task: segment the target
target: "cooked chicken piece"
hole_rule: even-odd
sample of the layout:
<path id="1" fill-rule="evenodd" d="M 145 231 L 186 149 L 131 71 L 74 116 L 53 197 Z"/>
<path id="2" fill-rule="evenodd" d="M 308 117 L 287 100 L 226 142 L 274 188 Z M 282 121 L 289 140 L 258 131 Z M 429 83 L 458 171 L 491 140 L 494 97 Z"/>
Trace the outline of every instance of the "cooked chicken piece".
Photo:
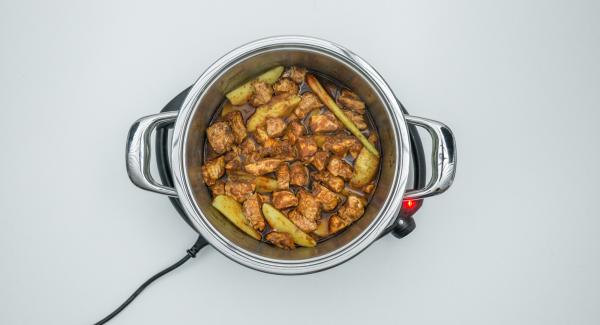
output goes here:
<path id="1" fill-rule="evenodd" d="M 345 203 L 338 212 L 338 215 L 344 220 L 350 223 L 355 221 L 359 219 L 364 214 L 365 210 L 365 203 L 362 199 L 357 196 L 353 195 L 349 195 Z"/>
<path id="2" fill-rule="evenodd" d="M 340 218 L 338 214 L 333 214 L 329 219 L 328 227 L 330 235 L 337 232 L 343 229 L 349 225 L 350 224 Z"/>
<path id="3" fill-rule="evenodd" d="M 290 185 L 304 186 L 308 185 L 309 181 L 309 172 L 307 167 L 305 166 L 300 162 L 295 162 L 290 165 Z"/>
<path id="4" fill-rule="evenodd" d="M 264 144 L 266 145 L 257 152 L 263 157 L 269 157 L 276 158 L 280 159 L 284 161 L 291 161 L 296 159 L 296 152 L 293 146 L 286 140 L 271 140 Z"/>
<path id="5" fill-rule="evenodd" d="M 354 111 L 360 114 L 365 114 L 365 103 L 355 93 L 345 89 L 341 91 L 341 92 L 337 99 L 338 103 L 343 107 Z"/>
<path id="6" fill-rule="evenodd" d="M 272 197 L 273 206 L 278 209 L 283 209 L 291 207 L 298 205 L 298 198 L 291 192 L 287 190 L 283 190 L 285 191 L 279 191 L 273 192 Z"/>
<path id="7" fill-rule="evenodd" d="M 326 151 L 317 151 L 310 161 L 313 166 L 319 171 L 320 171 L 324 170 L 327 165 L 328 160 L 330 156 L 330 153 Z"/>
<path id="8" fill-rule="evenodd" d="M 375 184 L 372 182 L 366 185 L 362 188 L 362 191 L 368 194 L 371 194 L 375 188 Z"/>
<path id="9" fill-rule="evenodd" d="M 246 129 L 241 112 L 239 111 L 234 111 L 229 113 L 225 116 L 225 120 L 229 122 L 231 128 L 235 139 L 235 143 L 240 144 L 247 137 L 247 133 Z"/>
<path id="10" fill-rule="evenodd" d="M 316 221 L 312 220 L 309 219 L 303 216 L 300 212 L 296 210 L 293 210 L 288 213 L 288 219 L 294 223 L 299 229 L 307 233 L 314 232 L 312 231 L 316 230 L 318 225 Z"/>
<path id="11" fill-rule="evenodd" d="M 209 187 L 211 192 L 212 196 L 215 197 L 219 195 L 224 195 L 225 193 L 225 182 L 222 180 L 217 180 L 215 184 Z"/>
<path id="12" fill-rule="evenodd" d="M 341 177 L 332 175 L 332 174 L 325 170 L 324 171 L 313 173 L 312 176 L 315 180 L 322 182 L 323 184 L 331 190 L 337 193 L 341 192 L 344 189 L 345 185 L 344 181 Z"/>
<path id="13" fill-rule="evenodd" d="M 264 194 L 258 193 L 259 199 L 260 197 L 260 202 L 265 203 L 271 203 L 271 198 L 269 194 Z"/>
<path id="14" fill-rule="evenodd" d="M 238 202 L 243 203 L 254 191 L 255 185 L 251 183 L 243 182 L 228 180 L 225 184 L 225 194 L 233 198 Z"/>
<path id="15" fill-rule="evenodd" d="M 296 143 L 296 146 L 298 154 L 299 159 L 306 161 L 316 153 L 318 148 L 316 143 L 314 139 L 311 137 L 299 137 Z"/>
<path id="16" fill-rule="evenodd" d="M 234 136 L 232 132 L 231 128 L 227 122 L 217 122 L 207 128 L 207 133 L 208 141 L 215 152 L 219 154 L 225 153 L 230 150 L 235 140 Z"/>
<path id="17" fill-rule="evenodd" d="M 378 137 L 376 133 L 372 132 L 368 137 L 368 141 L 373 144 L 375 145 L 377 143 Z"/>
<path id="18" fill-rule="evenodd" d="M 290 178 L 290 171 L 289 167 L 287 163 L 282 163 L 278 168 L 276 172 L 277 183 L 279 189 L 287 189 L 289 188 Z"/>
<path id="19" fill-rule="evenodd" d="M 313 186 L 313 195 L 317 201 L 321 204 L 321 208 L 325 211 L 330 211 L 334 209 L 338 204 L 341 198 L 336 194 L 328 189 L 324 186 L 314 181 Z"/>
<path id="20" fill-rule="evenodd" d="M 353 172 L 352 166 L 339 158 L 333 156 L 329 161 L 327 166 L 327 170 L 333 175 L 342 177 L 343 179 L 347 181 L 351 179 Z"/>
<path id="21" fill-rule="evenodd" d="M 254 133 L 254 138 L 255 136 L 256 141 L 262 145 L 266 145 L 267 144 L 272 140 L 268 135 L 268 134 L 264 125 L 262 125 L 257 127 Z"/>
<path id="22" fill-rule="evenodd" d="M 258 150 L 258 146 L 256 142 L 251 138 L 246 138 L 240 145 L 241 153 L 248 155 Z"/>
<path id="23" fill-rule="evenodd" d="M 268 103 L 271 99 L 273 95 L 273 90 L 271 86 L 267 83 L 263 81 L 259 81 L 257 80 L 252 83 L 254 90 L 253 95 L 250 97 L 249 102 L 253 107 L 257 107 Z"/>
<path id="24" fill-rule="evenodd" d="M 280 248 L 290 250 L 295 248 L 295 245 L 292 236 L 288 233 L 272 231 L 268 233 L 265 237 L 265 239 L 274 245 Z"/>
<path id="25" fill-rule="evenodd" d="M 257 194 L 252 194 L 244 201 L 243 206 L 243 212 L 252 227 L 261 233 L 265 229 L 266 223 L 261 210 L 262 202 L 260 198 Z"/>
<path id="26" fill-rule="evenodd" d="M 274 85 L 273 83 L 273 88 L 275 92 L 276 95 L 285 94 L 290 94 L 294 95 L 298 94 L 298 89 L 299 91 L 298 85 L 288 78 L 280 78 Z"/>
<path id="27" fill-rule="evenodd" d="M 273 158 L 265 158 L 259 160 L 255 162 L 244 165 L 245 171 L 255 176 L 262 175 L 273 172 L 277 169 L 282 162 L 282 160 Z"/>
<path id="28" fill-rule="evenodd" d="M 293 145 L 296 143 L 297 139 L 305 133 L 305 129 L 303 125 L 296 121 L 292 121 L 288 126 L 284 137 L 286 139 Z"/>
<path id="29" fill-rule="evenodd" d="M 322 147 L 323 149 L 331 152 L 335 155 L 339 157 L 344 157 L 348 152 L 354 157 L 358 156 L 362 148 L 362 144 L 360 142 L 356 137 L 347 135 L 339 135 L 335 136 L 327 137 Z"/>
<path id="30" fill-rule="evenodd" d="M 320 205 L 318 201 L 308 192 L 303 189 L 301 189 L 298 194 L 298 205 L 297 210 L 306 218 L 310 220 L 315 221 L 320 218 Z"/>
<path id="31" fill-rule="evenodd" d="M 287 125 L 283 119 L 278 117 L 276 118 L 268 117 L 265 122 L 267 135 L 270 137 L 278 137 L 282 135 L 284 130 L 285 130 Z"/>
<path id="32" fill-rule="evenodd" d="M 229 161 L 225 164 L 225 169 L 228 170 L 237 170 L 241 169 L 242 165 L 242 161 L 240 156 L 236 156 L 236 157 Z"/>
<path id="33" fill-rule="evenodd" d="M 359 114 L 349 110 L 344 110 L 344 114 L 356 125 L 359 130 L 364 130 L 368 128 L 364 118 L 364 115 Z"/>
<path id="34" fill-rule="evenodd" d="M 223 155 L 226 163 L 234 159 L 240 155 L 241 150 L 238 146 L 234 145 L 233 145 L 230 150 Z"/>
<path id="35" fill-rule="evenodd" d="M 225 167 L 225 161 L 223 155 L 217 158 L 206 162 L 201 168 L 201 173 L 203 178 L 206 185 L 210 186 L 215 184 L 217 180 L 224 175 Z"/>
<path id="36" fill-rule="evenodd" d="M 314 114 L 310 116 L 310 120 L 309 125 L 311 130 L 315 133 L 332 132 L 336 131 L 341 128 L 341 125 L 337 119 L 331 112 L 325 112 L 321 114 Z"/>
<path id="37" fill-rule="evenodd" d="M 307 114 L 313 110 L 323 108 L 323 104 L 315 94 L 311 92 L 307 92 L 301 95 L 301 101 L 293 112 L 300 118 L 304 118 Z"/>
<path id="38" fill-rule="evenodd" d="M 305 81 L 304 80 L 305 76 L 307 72 L 306 68 L 294 66 L 293 66 L 287 70 L 283 73 L 282 77 L 287 78 L 289 78 L 295 82 L 295 83 L 300 84 Z"/>

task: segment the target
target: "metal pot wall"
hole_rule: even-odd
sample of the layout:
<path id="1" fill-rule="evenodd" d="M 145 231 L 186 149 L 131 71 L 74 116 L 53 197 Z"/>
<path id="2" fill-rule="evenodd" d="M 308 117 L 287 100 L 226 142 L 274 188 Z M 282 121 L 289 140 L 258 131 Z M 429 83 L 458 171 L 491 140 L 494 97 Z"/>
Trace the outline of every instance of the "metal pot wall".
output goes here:
<path id="1" fill-rule="evenodd" d="M 403 114 L 394 94 L 379 74 L 366 62 L 348 50 L 330 42 L 309 37 L 283 36 L 258 40 L 235 49 L 217 61 L 206 70 L 191 88 L 179 112 L 165 112 L 142 118 L 133 124 L 128 137 L 126 158 L 128 174 L 133 183 L 141 188 L 169 196 L 178 197 L 191 225 L 214 247 L 232 260 L 256 270 L 279 274 L 300 274 L 320 271 L 340 264 L 355 256 L 376 240 L 383 231 L 395 221 L 404 198 L 420 199 L 444 192 L 451 184 L 455 175 L 456 157 L 454 138 L 449 128 L 440 122 Z M 226 93 L 255 75 L 276 65 L 300 65 L 335 78 L 356 92 L 366 103 L 377 126 L 382 147 L 380 180 L 364 216 L 343 232 L 313 248 L 300 247 L 292 251 L 286 251 L 255 240 L 241 232 L 212 207 L 210 194 L 199 175 L 206 127 Z M 410 162 L 410 145 L 407 123 L 423 127 L 431 134 L 433 146 L 431 181 L 422 189 L 405 192 Z M 159 125 L 175 121 L 171 146 L 171 163 L 174 189 L 160 184 L 150 176 L 150 133 Z"/>

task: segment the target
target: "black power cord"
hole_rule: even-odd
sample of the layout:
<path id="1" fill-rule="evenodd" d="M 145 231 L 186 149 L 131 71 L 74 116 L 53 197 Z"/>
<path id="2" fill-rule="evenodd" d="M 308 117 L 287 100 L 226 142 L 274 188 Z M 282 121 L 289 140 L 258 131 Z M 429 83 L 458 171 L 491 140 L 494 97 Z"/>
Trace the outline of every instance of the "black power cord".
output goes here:
<path id="1" fill-rule="evenodd" d="M 172 265 L 154 275 L 142 284 L 130 297 L 111 313 L 95 324 L 96 325 L 101 325 L 106 323 L 116 316 L 128 306 L 143 290 L 156 280 L 168 273 L 181 266 L 191 258 L 195 258 L 198 251 L 202 248 L 207 245 L 206 240 L 201 236 L 199 236 L 196 242 L 191 248 L 187 250 L 187 254 L 181 259 Z"/>

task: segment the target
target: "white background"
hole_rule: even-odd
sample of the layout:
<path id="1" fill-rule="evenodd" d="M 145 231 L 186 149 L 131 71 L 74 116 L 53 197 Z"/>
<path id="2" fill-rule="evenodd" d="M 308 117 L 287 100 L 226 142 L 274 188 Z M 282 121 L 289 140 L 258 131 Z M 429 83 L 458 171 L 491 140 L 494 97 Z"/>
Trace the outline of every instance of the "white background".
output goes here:
<path id="1" fill-rule="evenodd" d="M 343 266 L 313 275 L 286 277 L 264 274 L 242 267 L 207 247 L 196 259 L 153 285 L 111 324 L 384 324 L 600 324 L 600 216 L 598 212 L 600 92 L 600 6 L 594 1 L 344 1 L 337 4 L 310 0 L 286 4 L 282 1 L 170 1 L 159 4 L 143 1 L 0 1 L 0 192 L 0 324 L 90 324 L 109 313 L 147 277 L 183 256 L 197 236 L 179 217 L 166 198 L 134 188 L 126 175 L 124 160 L 125 139 L 130 124 L 139 117 L 157 112 L 174 96 L 194 81 L 214 60 L 235 47 L 258 38 L 278 34 L 302 34 L 320 37 L 342 44 L 370 62 L 383 75 L 412 114 L 441 120 L 452 127 L 458 142 L 459 166 L 454 186 L 442 196 L 428 200 L 417 216 L 417 230 L 402 241 L 388 236 Z"/>

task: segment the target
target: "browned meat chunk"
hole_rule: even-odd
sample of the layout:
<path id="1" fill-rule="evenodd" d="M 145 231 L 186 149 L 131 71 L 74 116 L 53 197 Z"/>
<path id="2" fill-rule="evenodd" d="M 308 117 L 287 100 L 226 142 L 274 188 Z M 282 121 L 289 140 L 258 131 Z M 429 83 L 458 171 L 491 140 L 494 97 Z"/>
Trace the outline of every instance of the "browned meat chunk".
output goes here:
<path id="1" fill-rule="evenodd" d="M 308 160 L 308 158 L 312 157 L 317 151 L 318 147 L 315 141 L 312 137 L 299 137 L 297 141 L 296 146 L 299 158 L 304 161 Z"/>
<path id="2" fill-rule="evenodd" d="M 265 145 L 269 143 L 269 141 L 273 141 L 272 140 L 268 135 L 266 131 L 266 127 L 263 125 L 257 127 L 254 133 L 254 134 L 256 141 L 262 145 Z"/>
<path id="3" fill-rule="evenodd" d="M 344 114 L 356 125 L 359 130 L 364 130 L 368 128 L 363 115 L 348 110 L 344 110 Z"/>
<path id="4" fill-rule="evenodd" d="M 305 129 L 303 125 L 296 121 L 292 121 L 287 128 L 286 132 L 285 137 L 292 145 L 294 145 L 299 137 L 300 137 L 305 133 Z"/>
<path id="5" fill-rule="evenodd" d="M 287 78 L 289 78 L 295 82 L 295 83 L 300 84 L 304 82 L 305 76 L 307 72 L 306 68 L 294 66 L 292 66 L 292 67 L 285 71 L 282 77 Z"/>
<path id="6" fill-rule="evenodd" d="M 319 171 L 320 171 L 324 170 L 327 165 L 328 160 L 330 156 L 330 153 L 326 151 L 318 151 L 311 159 L 311 164 Z"/>
<path id="7" fill-rule="evenodd" d="M 323 149 L 331 152 L 335 155 L 339 157 L 344 157 L 348 152 L 354 157 L 358 156 L 359 153 L 362 148 L 362 145 L 358 139 L 353 136 L 339 135 L 337 136 L 332 136 L 327 138 L 323 145 Z"/>
<path id="8" fill-rule="evenodd" d="M 230 170 L 237 170 L 241 169 L 242 165 L 242 161 L 240 156 L 236 156 L 236 157 L 229 161 L 225 164 L 225 169 Z"/>
<path id="9" fill-rule="evenodd" d="M 301 95 L 301 100 L 294 112 L 299 118 L 303 118 L 311 111 L 316 109 L 320 109 L 323 105 L 319 99 L 313 92 L 307 92 Z"/>
<path id="10" fill-rule="evenodd" d="M 332 175 L 341 177 L 345 180 L 349 180 L 352 176 L 353 172 L 352 166 L 339 158 L 335 157 L 332 157 L 329 162 L 327 166 L 327 169 Z"/>
<path id="11" fill-rule="evenodd" d="M 258 193 L 259 199 L 260 197 L 260 202 L 265 203 L 271 203 L 271 199 L 270 195 L 266 194 L 264 194 Z"/>
<path id="12" fill-rule="evenodd" d="M 345 185 L 344 181 L 341 177 L 335 176 L 325 170 L 320 172 L 311 174 L 314 179 L 321 182 L 327 187 L 331 190 L 337 193 L 341 192 L 344 189 Z"/>
<path id="13" fill-rule="evenodd" d="M 225 194 L 233 198 L 238 202 L 243 203 L 254 191 L 255 185 L 251 183 L 235 181 L 228 180 L 225 184 Z"/>
<path id="14" fill-rule="evenodd" d="M 315 220 L 311 220 L 305 217 L 299 212 L 297 210 L 293 210 L 288 213 L 288 219 L 294 223 L 298 228 L 307 233 L 309 233 L 317 229 L 318 225 L 316 221 Z"/>
<path id="15" fill-rule="evenodd" d="M 321 208 L 325 211 L 330 211 L 336 208 L 341 198 L 336 194 L 328 189 L 324 186 L 320 184 L 315 182 L 313 185 L 313 195 L 317 201 L 321 204 Z"/>
<path id="16" fill-rule="evenodd" d="M 243 119 L 242 115 L 240 111 L 232 111 L 225 116 L 225 118 L 229 123 L 233 133 L 235 141 L 235 143 L 240 144 L 247 136 L 247 131 Z"/>
<path id="17" fill-rule="evenodd" d="M 278 209 L 283 209 L 291 207 L 298 205 L 298 198 L 291 192 L 287 190 L 283 190 L 285 191 L 279 191 L 273 192 L 272 197 L 273 206 Z"/>
<path id="18" fill-rule="evenodd" d="M 277 183 L 279 189 L 287 189 L 289 188 L 290 178 L 290 171 L 289 167 L 287 163 L 282 163 L 278 168 L 276 172 Z"/>
<path id="19" fill-rule="evenodd" d="M 305 217 L 310 220 L 315 221 L 320 218 L 320 206 L 316 199 L 311 194 L 306 191 L 302 189 L 298 194 L 298 205 L 297 210 Z"/>
<path id="20" fill-rule="evenodd" d="M 286 129 L 286 125 L 285 121 L 281 118 L 267 118 L 265 123 L 267 135 L 270 137 L 278 137 L 282 135 L 284 130 Z"/>
<path id="21" fill-rule="evenodd" d="M 260 198 L 257 194 L 253 194 L 244 201 L 243 206 L 243 212 L 252 227 L 260 232 L 261 232 L 265 229 L 266 223 L 261 210 L 262 202 Z"/>
<path id="22" fill-rule="evenodd" d="M 344 220 L 340 218 L 338 214 L 335 214 L 330 217 L 328 225 L 329 233 L 333 234 L 343 229 L 349 225 L 350 224 L 344 221 Z"/>
<path id="23" fill-rule="evenodd" d="M 207 133 L 208 141 L 215 152 L 219 154 L 225 153 L 230 150 L 235 140 L 234 136 L 232 132 L 231 128 L 227 122 L 217 122 L 207 128 Z"/>
<path id="24" fill-rule="evenodd" d="M 249 102 L 253 107 L 257 107 L 265 104 L 269 102 L 273 95 L 273 90 L 271 86 L 265 82 L 261 81 L 254 81 L 252 84 L 254 91 L 253 95 L 250 97 Z"/>
<path id="25" fill-rule="evenodd" d="M 265 158 L 259 160 L 255 162 L 244 165 L 244 169 L 249 173 L 256 176 L 261 175 L 273 172 L 277 169 L 282 162 L 282 160 L 273 158 Z"/>
<path id="26" fill-rule="evenodd" d="M 291 235 L 287 233 L 279 232 L 272 231 L 265 236 L 265 239 L 274 245 L 280 248 L 290 250 L 295 248 L 295 245 L 293 239 Z"/>
<path id="27" fill-rule="evenodd" d="M 371 133 L 368 137 L 368 141 L 371 143 L 375 145 L 377 143 L 378 137 L 376 133 Z"/>
<path id="28" fill-rule="evenodd" d="M 214 185 L 210 186 L 211 193 L 213 197 L 215 197 L 219 195 L 224 195 L 225 193 L 225 182 L 222 180 L 218 180 Z"/>
<path id="29" fill-rule="evenodd" d="M 337 131 L 341 126 L 337 119 L 332 113 L 328 112 L 323 112 L 325 113 L 311 115 L 309 125 L 311 130 L 316 133 L 331 132 Z"/>
<path id="30" fill-rule="evenodd" d="M 205 183 L 209 186 L 214 185 L 218 179 L 224 175 L 225 167 L 225 161 L 223 155 L 217 158 L 206 162 L 201 168 L 201 172 Z"/>
<path id="31" fill-rule="evenodd" d="M 353 92 L 343 89 L 337 99 L 338 103 L 343 107 L 354 111 L 360 114 L 365 114 L 365 103 Z"/>
<path id="32" fill-rule="evenodd" d="M 269 157 L 276 158 L 280 159 L 284 161 L 291 161 L 296 159 L 296 152 L 291 144 L 286 140 L 269 140 L 262 149 L 260 147 L 259 154 L 263 157 Z"/>
<path id="33" fill-rule="evenodd" d="M 309 172 L 307 167 L 305 166 L 300 162 L 295 162 L 290 165 L 290 185 L 304 186 L 308 185 L 309 181 Z"/>
<path id="34" fill-rule="evenodd" d="M 258 150 L 258 146 L 256 142 L 251 138 L 247 138 L 241 143 L 240 148 L 242 153 L 246 155 L 252 154 Z"/>
<path id="35" fill-rule="evenodd" d="M 364 213 L 365 203 L 362 199 L 354 195 L 349 195 L 345 203 L 338 212 L 339 216 L 346 221 L 350 223 L 359 219 Z"/>
<path id="36" fill-rule="evenodd" d="M 276 83 L 272 85 L 276 95 L 285 94 L 289 94 L 294 95 L 298 94 L 298 89 L 299 91 L 298 85 L 288 78 L 282 78 L 276 82 Z"/>

